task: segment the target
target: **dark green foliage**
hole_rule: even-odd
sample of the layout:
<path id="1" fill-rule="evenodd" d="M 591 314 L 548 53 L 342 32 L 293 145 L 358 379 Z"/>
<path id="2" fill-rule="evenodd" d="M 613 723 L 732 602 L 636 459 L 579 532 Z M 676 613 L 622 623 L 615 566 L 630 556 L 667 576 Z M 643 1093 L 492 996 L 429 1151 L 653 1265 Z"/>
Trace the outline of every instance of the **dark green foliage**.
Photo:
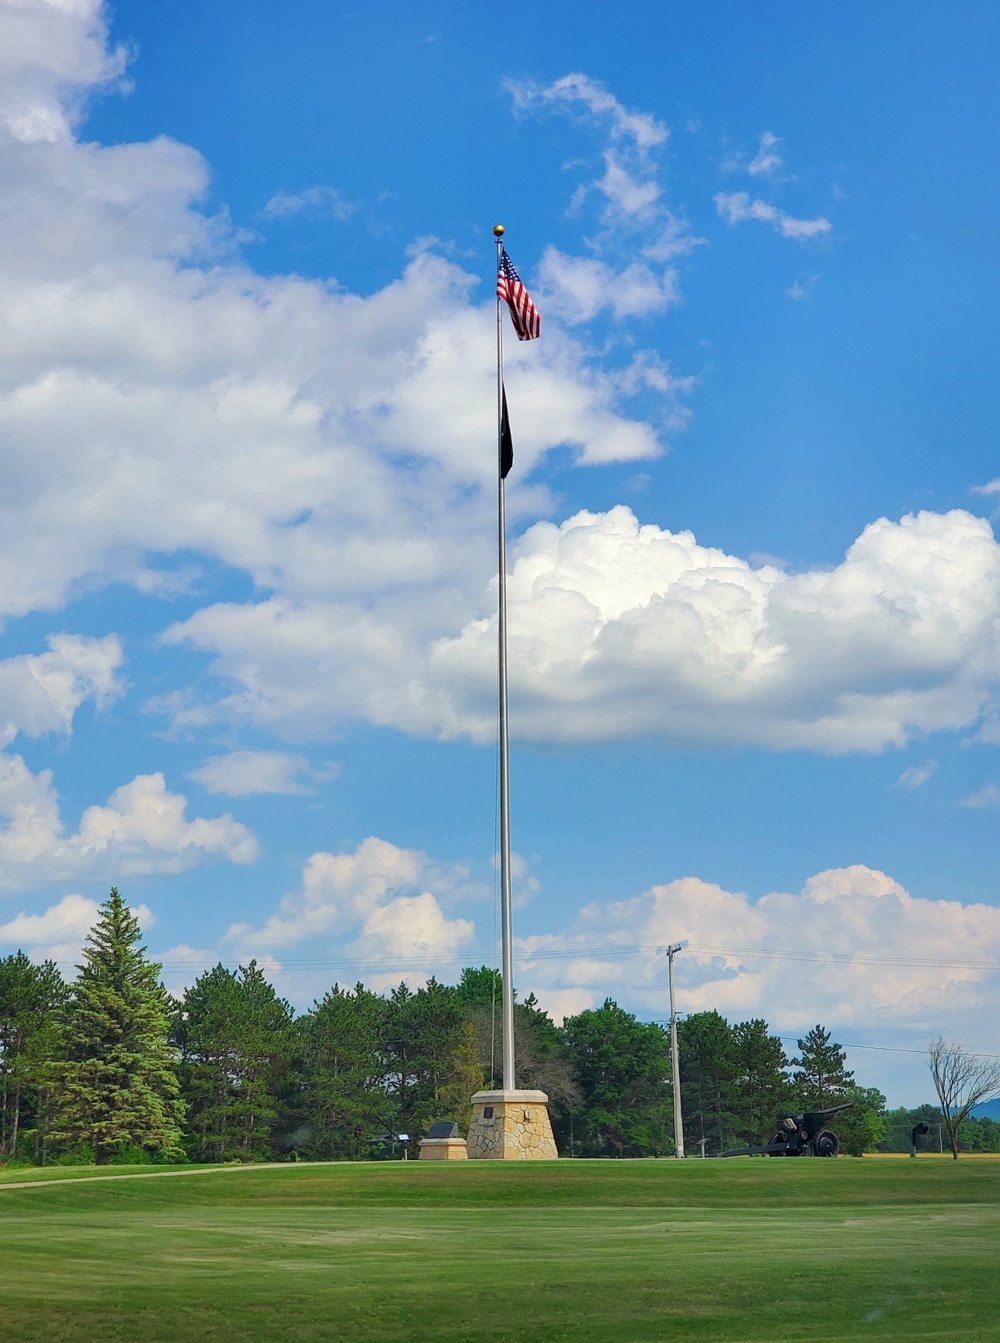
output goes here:
<path id="1" fill-rule="evenodd" d="M 463 1131 L 467 1130 L 472 1111 L 471 1097 L 483 1087 L 484 1070 L 478 1055 L 476 1027 L 470 1019 L 462 1023 L 457 1043 L 452 1055 L 448 1077 L 438 1094 L 439 1107 L 443 1116 L 458 1123 Z"/>
<path id="2" fill-rule="evenodd" d="M 713 1154 L 746 1140 L 739 1136 L 743 1127 L 739 1113 L 741 1098 L 737 1081 L 739 1072 L 734 1034 L 727 1021 L 716 1011 L 692 1014 L 678 1025 L 678 1035 L 685 1145 L 693 1156 L 704 1147 L 705 1154 Z"/>
<path id="3" fill-rule="evenodd" d="M 843 1100 L 853 1102 L 852 1108 L 834 1117 L 831 1123 L 839 1138 L 841 1151 L 849 1156 L 861 1156 L 866 1152 L 876 1150 L 887 1134 L 888 1126 L 885 1108 L 885 1096 L 875 1088 L 864 1088 L 853 1086 L 844 1091 Z"/>
<path id="4" fill-rule="evenodd" d="M 584 1012 L 564 1022 L 564 1033 L 580 1101 L 572 1110 L 572 1154 L 586 1155 L 629 1156 L 657 1155 L 667 1150 L 671 1108 L 668 1100 L 669 1044 L 666 1032 L 658 1024 L 642 1023 L 608 998 L 600 1009 Z"/>
<path id="5" fill-rule="evenodd" d="M 474 1091 L 502 1086 L 501 981 L 491 967 L 466 968 L 455 987 L 430 980 L 416 991 L 402 983 L 387 996 L 335 986 L 298 1020 L 253 962 L 233 972 L 220 964 L 198 978 L 179 1003 L 168 1000 L 140 944 L 140 927 L 114 889 L 88 939 L 78 981 L 68 989 L 51 962 L 37 967 L 21 952 L 0 960 L 0 1161 L 26 1157 L 42 1163 L 134 1163 L 169 1158 L 204 1161 L 351 1160 L 399 1156 L 398 1133 L 407 1133 L 411 1156 L 431 1122 L 453 1119 L 466 1128 Z M 643 1023 L 610 1000 L 557 1026 L 532 995 L 520 1002 L 514 999 L 516 1085 L 547 1092 L 556 1142 L 565 1156 L 657 1156 L 673 1149 L 668 1037 L 660 1025 Z M 780 1115 L 854 1099 L 856 1107 L 833 1123 L 845 1154 L 900 1145 L 900 1113 L 887 1120 L 880 1092 L 855 1088 L 842 1049 L 820 1025 L 799 1042 L 801 1056 L 790 1066 L 781 1043 L 761 1017 L 732 1026 L 717 1012 L 702 1012 L 679 1023 L 679 1045 L 688 1155 L 770 1140 Z M 1000 1148 L 1000 1123 L 962 1119 L 960 1150 L 988 1151 Z"/>
<path id="6" fill-rule="evenodd" d="M 463 969 L 459 983 L 454 990 L 458 1002 L 465 1011 L 476 1008 L 495 1009 L 499 1017 L 502 994 L 502 979 L 499 971 L 487 966 L 482 966 L 477 968 L 469 967 Z"/>
<path id="7" fill-rule="evenodd" d="M 50 1133 L 52 1142 L 91 1149 L 97 1164 L 105 1164 L 123 1147 L 134 1146 L 151 1153 L 179 1152 L 183 1106 L 179 1098 L 175 1054 L 168 1041 L 168 999 L 158 979 L 160 967 L 147 960 L 138 923 L 116 888 L 112 889 L 85 944 L 83 962 L 71 992 L 60 1062 L 50 1065 L 55 1107 Z"/>
<path id="8" fill-rule="evenodd" d="M 312 1159 L 370 1159 L 376 1142 L 392 1125 L 391 1107 L 386 1087 L 384 1042 L 387 1014 L 387 1002 L 358 983 L 352 992 L 336 986 L 306 1015 L 296 1022 L 302 1056 L 303 1100 L 303 1125 L 294 1145 L 301 1154 Z"/>
<path id="9" fill-rule="evenodd" d="M 829 1031 L 818 1024 L 803 1038 L 797 1041 L 801 1056 L 791 1062 L 796 1070 L 793 1079 L 801 1106 L 806 1110 L 820 1110 L 842 1102 L 854 1082 L 854 1074 L 846 1068 L 846 1054 L 841 1046 L 833 1042 Z"/>
<path id="10" fill-rule="evenodd" d="M 736 1092 L 735 1107 L 738 1124 L 742 1127 L 742 1135 L 754 1144 L 762 1144 L 771 1140 L 778 1116 L 790 1105 L 792 1088 L 787 1070 L 788 1060 L 780 1039 L 769 1034 L 767 1022 L 761 1019 L 736 1024 L 732 1031 L 732 1053 L 736 1069 Z"/>
<path id="11" fill-rule="evenodd" d="M 58 1056 L 61 1040 L 61 1014 L 66 1002 L 68 990 L 56 966 L 50 960 L 36 966 L 22 951 L 0 959 L 0 1157 L 16 1158 L 20 1142 L 29 1130 L 36 1159 L 44 1158 L 44 1140 L 51 1107 L 50 1065 Z"/>
<path id="12" fill-rule="evenodd" d="M 461 1042 L 465 1017 L 454 988 L 440 984 L 433 976 L 424 987 L 414 992 L 404 982 L 391 992 L 386 1009 L 385 1046 L 386 1082 L 392 1102 L 397 1132 L 409 1133 L 411 1147 L 432 1122 L 455 1117 L 444 1112 L 449 1098 L 446 1093 L 454 1073 L 456 1052 Z"/>
<path id="13" fill-rule="evenodd" d="M 572 1062 L 566 1032 L 555 1025 L 548 1013 L 539 1008 L 537 1000 L 532 993 L 521 1003 L 516 1003 L 514 1015 L 515 1037 L 515 1064 L 518 1086 L 540 1089 L 549 1096 L 551 1114 L 555 1123 L 570 1108 L 581 1101 L 581 1093 Z"/>
<path id="14" fill-rule="evenodd" d="M 968 1117 L 959 1125 L 958 1134 L 959 1150 L 972 1153 L 1000 1153 L 1000 1122 L 988 1116 L 982 1116 L 978 1118 Z"/>
<path id="15" fill-rule="evenodd" d="M 944 1151 L 943 1121 L 939 1107 L 929 1102 L 913 1109 L 901 1107 L 885 1113 L 886 1133 L 877 1145 L 877 1150 L 889 1152 L 907 1152 L 911 1150 L 911 1136 L 913 1128 L 922 1123 L 926 1123 L 929 1130 L 927 1134 L 916 1136 L 917 1153 Z"/>
<path id="16" fill-rule="evenodd" d="M 944 1151 L 948 1146 L 948 1136 L 945 1130 L 941 1110 L 938 1105 L 927 1103 L 913 1109 L 902 1107 L 885 1113 L 886 1133 L 877 1145 L 878 1150 L 890 1152 L 909 1152 L 912 1129 L 921 1122 L 928 1123 L 929 1131 L 926 1135 L 918 1135 L 916 1141 L 918 1154 Z M 969 1116 L 958 1127 L 958 1145 L 960 1153 L 1000 1153 L 1000 1122 L 986 1116 L 975 1118 Z"/>
<path id="17" fill-rule="evenodd" d="M 186 993 L 175 1018 L 174 1039 L 180 1051 L 183 1091 L 189 1107 L 186 1142 L 191 1157 L 205 1161 L 251 1161 L 269 1159 L 274 1153 L 274 1136 L 285 1111 L 284 1094 L 290 1084 L 290 1069 L 294 1046 L 291 1007 L 278 997 L 254 960 L 234 973 L 219 965 L 201 976 Z"/>

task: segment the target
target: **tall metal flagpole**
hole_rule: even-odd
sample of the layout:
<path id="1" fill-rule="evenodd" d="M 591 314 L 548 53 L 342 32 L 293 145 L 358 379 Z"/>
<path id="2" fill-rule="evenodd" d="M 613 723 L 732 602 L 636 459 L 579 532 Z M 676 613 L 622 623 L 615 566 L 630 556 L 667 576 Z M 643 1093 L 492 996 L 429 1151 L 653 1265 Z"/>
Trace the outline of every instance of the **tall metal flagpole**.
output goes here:
<path id="1" fill-rule="evenodd" d="M 548 1096 L 538 1089 L 518 1089 L 515 1074 L 509 772 L 505 494 L 504 472 L 510 468 L 512 449 L 506 416 L 503 377 L 503 301 L 508 302 L 519 338 L 529 340 L 540 335 L 540 317 L 503 250 L 503 225 L 493 228 L 497 249 L 497 301 L 496 324 L 497 360 L 498 561 L 498 650 L 499 847 L 502 947 L 502 1089 L 478 1090 L 472 1097 L 467 1139 L 455 1137 L 422 1140 L 421 1159 L 482 1159 L 555 1159 L 558 1155 L 548 1113 Z M 452 1144 L 447 1150 L 434 1148 L 434 1143 Z"/>
<path id="2" fill-rule="evenodd" d="M 675 1156 L 679 1159 L 684 1159 L 685 1155 L 681 1094 L 677 1024 L 677 1014 L 675 1005 L 673 964 L 675 954 L 687 946 L 687 941 L 667 947 L 669 987 L 671 1063 L 675 1144 Z"/>
<path id="3" fill-rule="evenodd" d="M 513 986 L 512 977 L 512 913 L 510 845 L 507 651 L 505 508 L 505 483 L 502 467 L 503 351 L 502 298 L 496 300 L 497 360 L 498 547 L 498 692 L 500 863 L 501 922 L 502 940 L 502 1027 L 503 1049 L 502 1059 L 503 1087 L 505 1091 L 515 1089 Z M 497 252 L 497 271 L 499 275 L 504 229 L 501 224 L 494 227 Z"/>

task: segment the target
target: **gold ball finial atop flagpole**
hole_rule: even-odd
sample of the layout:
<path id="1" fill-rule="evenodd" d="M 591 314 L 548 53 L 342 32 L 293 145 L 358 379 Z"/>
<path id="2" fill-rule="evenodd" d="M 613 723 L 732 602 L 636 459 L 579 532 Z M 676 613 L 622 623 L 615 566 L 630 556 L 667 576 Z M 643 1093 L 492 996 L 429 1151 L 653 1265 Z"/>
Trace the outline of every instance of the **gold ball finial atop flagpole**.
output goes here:
<path id="1" fill-rule="evenodd" d="M 498 238 L 500 238 L 504 235 L 505 229 L 503 225 L 499 224 L 494 226 L 493 231 L 494 235 Z"/>

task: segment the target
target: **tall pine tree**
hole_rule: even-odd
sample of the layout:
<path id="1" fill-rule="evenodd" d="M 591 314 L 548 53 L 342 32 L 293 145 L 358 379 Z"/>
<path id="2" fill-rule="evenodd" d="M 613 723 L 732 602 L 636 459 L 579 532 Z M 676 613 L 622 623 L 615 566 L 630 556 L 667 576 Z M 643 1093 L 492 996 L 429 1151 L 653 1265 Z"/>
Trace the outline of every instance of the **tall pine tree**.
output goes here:
<path id="1" fill-rule="evenodd" d="M 49 960 L 37 966 L 21 951 L 0 959 L 0 1156 L 16 1157 L 22 1121 L 27 1120 L 33 1128 L 37 1156 L 43 1135 L 47 1110 L 49 1066 L 56 1055 L 60 1043 L 61 1012 L 66 1000 L 67 988 L 55 964 Z"/>
<path id="2" fill-rule="evenodd" d="M 391 1106 L 385 1083 L 384 1039 L 387 1008 L 385 1000 L 357 983 L 353 992 L 335 985 L 309 1014 L 296 1022 L 303 1059 L 303 1137 L 299 1147 L 307 1157 L 323 1159 L 364 1159 L 372 1156 L 373 1143 L 391 1127 Z"/>
<path id="3" fill-rule="evenodd" d="M 176 1016 L 174 1038 L 181 1052 L 183 1091 L 189 1106 L 187 1145 L 191 1156 L 204 1161 L 256 1161 L 275 1156 L 275 1133 L 284 1117 L 294 1039 L 291 1007 L 279 998 L 254 960 L 234 973 L 220 965 L 200 976 L 187 992 Z"/>
<path id="4" fill-rule="evenodd" d="M 846 1066 L 846 1053 L 840 1045 L 832 1041 L 831 1033 L 818 1023 L 804 1038 L 797 1041 L 801 1057 L 792 1060 L 792 1066 L 796 1069 L 793 1079 L 803 1110 L 818 1111 L 850 1099 L 845 1095 L 854 1084 L 854 1075 Z"/>
<path id="5" fill-rule="evenodd" d="M 704 1142 L 703 1151 L 714 1154 L 730 1146 L 742 1127 L 737 1112 L 739 1108 L 738 1067 L 733 1031 L 726 1019 L 714 1010 L 691 1015 L 679 1023 L 678 1031 L 685 1137 L 687 1148 L 693 1151 Z"/>
<path id="6" fill-rule="evenodd" d="M 56 1109 L 51 1131 L 52 1140 L 74 1147 L 90 1146 L 98 1165 L 106 1164 L 121 1148 L 140 1147 L 153 1154 L 179 1153 L 183 1107 L 179 1099 L 175 1054 L 168 1041 L 169 1013 L 167 996 L 158 978 L 161 967 L 147 960 L 138 922 L 116 888 L 112 888 L 86 941 L 78 977 L 72 988 L 64 1040 L 65 1060 L 54 1066 Z"/>
<path id="7" fill-rule="evenodd" d="M 770 1034 L 767 1022 L 762 1019 L 755 1019 L 733 1026 L 733 1040 L 738 1098 L 735 1105 L 736 1113 L 746 1135 L 755 1143 L 769 1142 L 781 1113 L 791 1098 L 790 1079 L 787 1072 L 788 1060 L 780 1039 Z"/>
<path id="8" fill-rule="evenodd" d="M 395 1129 L 410 1134 L 412 1148 L 417 1135 L 424 1133 L 431 1122 L 456 1117 L 443 1112 L 454 1096 L 448 1089 L 456 1070 L 456 1052 L 463 1041 L 464 1014 L 455 990 L 431 977 L 424 986 L 413 993 L 404 982 L 393 990 L 387 1002 L 385 1038 L 386 1084 L 392 1100 Z"/>

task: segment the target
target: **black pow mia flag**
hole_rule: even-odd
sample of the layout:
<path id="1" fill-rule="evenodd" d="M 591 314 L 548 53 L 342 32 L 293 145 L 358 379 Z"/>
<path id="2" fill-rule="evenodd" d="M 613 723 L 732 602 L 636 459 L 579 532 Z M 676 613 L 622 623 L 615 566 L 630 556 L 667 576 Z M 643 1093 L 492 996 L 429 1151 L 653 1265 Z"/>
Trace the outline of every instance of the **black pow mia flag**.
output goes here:
<path id="1" fill-rule="evenodd" d="M 500 479 L 505 479 L 512 468 L 513 460 L 513 447 L 508 415 L 505 387 L 502 387 L 502 405 L 500 435 Z"/>

